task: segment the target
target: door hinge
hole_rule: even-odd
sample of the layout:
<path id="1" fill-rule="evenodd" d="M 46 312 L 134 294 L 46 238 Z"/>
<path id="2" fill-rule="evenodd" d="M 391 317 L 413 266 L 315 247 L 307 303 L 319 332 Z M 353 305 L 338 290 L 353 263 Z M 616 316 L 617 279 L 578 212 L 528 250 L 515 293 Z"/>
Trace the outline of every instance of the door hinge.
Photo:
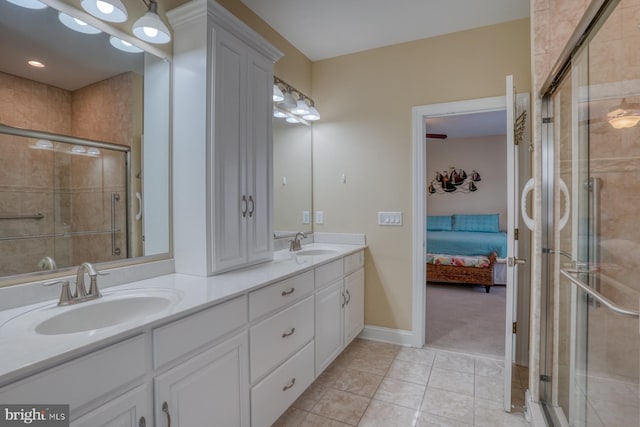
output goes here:
<path id="1" fill-rule="evenodd" d="M 552 117 L 543 117 L 542 119 L 542 123 L 544 124 L 548 124 L 553 122 Z"/>
<path id="2" fill-rule="evenodd" d="M 551 377 L 547 375 L 542 374 L 541 376 L 540 374 L 540 381 L 545 382 L 551 382 Z"/>
<path id="3" fill-rule="evenodd" d="M 512 333 L 515 334 L 517 333 L 517 322 L 513 322 L 512 325 Z"/>
<path id="4" fill-rule="evenodd" d="M 519 230 L 520 229 L 516 228 L 514 230 L 514 240 L 519 240 Z"/>

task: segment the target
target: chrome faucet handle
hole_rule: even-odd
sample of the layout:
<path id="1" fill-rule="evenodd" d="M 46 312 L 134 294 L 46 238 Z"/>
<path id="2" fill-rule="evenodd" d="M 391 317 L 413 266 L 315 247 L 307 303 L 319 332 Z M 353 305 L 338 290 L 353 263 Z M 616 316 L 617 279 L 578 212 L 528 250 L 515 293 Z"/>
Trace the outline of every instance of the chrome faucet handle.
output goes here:
<path id="1" fill-rule="evenodd" d="M 70 304 L 72 300 L 72 295 L 70 289 L 70 285 L 69 281 L 65 280 L 55 280 L 53 281 L 45 282 L 41 285 L 46 286 L 51 286 L 60 284 L 62 285 L 61 289 L 61 293 L 59 299 L 58 306 L 62 306 Z"/>

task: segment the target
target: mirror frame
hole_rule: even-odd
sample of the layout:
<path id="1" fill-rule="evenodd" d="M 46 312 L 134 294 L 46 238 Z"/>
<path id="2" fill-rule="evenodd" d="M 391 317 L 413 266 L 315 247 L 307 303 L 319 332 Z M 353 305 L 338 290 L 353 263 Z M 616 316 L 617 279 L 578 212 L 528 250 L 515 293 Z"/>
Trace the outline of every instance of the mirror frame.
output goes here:
<path id="1" fill-rule="evenodd" d="M 168 90 L 168 121 L 167 125 L 168 141 L 168 189 L 168 252 L 156 254 L 97 263 L 95 265 L 100 271 L 173 259 L 173 112 L 173 76 L 172 57 L 164 51 L 135 37 L 131 34 L 120 30 L 97 18 L 85 12 L 59 0 L 40 0 L 43 4 L 82 20 L 110 35 L 115 36 L 132 44 L 168 63 L 168 79 L 169 83 Z M 0 276 L 0 288 L 73 275 L 79 266 L 60 267 L 55 270 L 45 270 L 9 276 Z M 54 140 L 62 142 L 69 142 L 79 139 L 71 136 L 54 134 L 43 132 L 27 130 L 22 130 L 19 136 L 27 136 L 36 134 L 47 135 Z M 99 141 L 95 141 L 79 138 L 84 141 L 90 141 L 99 147 L 102 143 L 106 148 L 112 148 L 110 144 Z M 129 150 L 119 150 L 128 152 L 127 157 L 131 157 Z M 127 189 L 130 185 L 130 179 L 128 179 Z M 10 126 L 4 128 L 13 129 Z"/>

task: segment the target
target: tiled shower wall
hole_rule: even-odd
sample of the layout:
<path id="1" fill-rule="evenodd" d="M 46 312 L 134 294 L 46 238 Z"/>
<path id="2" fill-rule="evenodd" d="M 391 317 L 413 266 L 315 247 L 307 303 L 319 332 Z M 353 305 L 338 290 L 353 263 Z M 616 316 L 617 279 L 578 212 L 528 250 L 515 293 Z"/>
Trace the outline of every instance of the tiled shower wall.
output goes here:
<path id="1" fill-rule="evenodd" d="M 29 148 L 36 140 L 0 134 L 0 142 L 3 152 L 0 161 L 0 215 L 43 213 L 44 219 L 0 220 L 0 237 L 49 235 L 63 233 L 74 233 L 67 237 L 0 240 L 0 276 L 20 274 L 37 270 L 38 261 L 45 256 L 53 256 L 59 267 L 79 264 L 87 260 L 98 262 L 127 257 L 126 224 L 126 178 L 125 157 L 124 153 L 101 150 L 100 157 L 73 155 L 60 151 L 42 150 Z M 136 111 L 142 100 L 142 77 L 131 73 L 125 73 L 72 92 L 6 74 L 0 72 L 0 123 L 17 127 L 85 138 L 129 146 L 139 141 L 141 117 Z M 112 255 L 111 234 L 103 232 L 111 228 L 111 193 L 119 193 L 116 216 L 119 232 L 116 236 L 116 246 L 121 249 L 119 255 Z"/>

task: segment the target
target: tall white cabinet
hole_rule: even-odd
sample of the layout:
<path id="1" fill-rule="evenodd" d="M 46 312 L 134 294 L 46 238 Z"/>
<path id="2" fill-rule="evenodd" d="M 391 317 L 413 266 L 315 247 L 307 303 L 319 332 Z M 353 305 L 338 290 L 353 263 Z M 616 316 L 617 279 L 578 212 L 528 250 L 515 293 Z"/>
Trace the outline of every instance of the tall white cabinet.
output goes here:
<path id="1" fill-rule="evenodd" d="M 283 55 L 260 36 L 214 1 L 197 0 L 170 11 L 168 16 L 174 30 L 173 88 L 174 136 L 173 141 L 174 255 L 177 272 L 201 275 L 210 275 L 270 259 L 272 254 L 272 107 L 273 63 Z"/>

